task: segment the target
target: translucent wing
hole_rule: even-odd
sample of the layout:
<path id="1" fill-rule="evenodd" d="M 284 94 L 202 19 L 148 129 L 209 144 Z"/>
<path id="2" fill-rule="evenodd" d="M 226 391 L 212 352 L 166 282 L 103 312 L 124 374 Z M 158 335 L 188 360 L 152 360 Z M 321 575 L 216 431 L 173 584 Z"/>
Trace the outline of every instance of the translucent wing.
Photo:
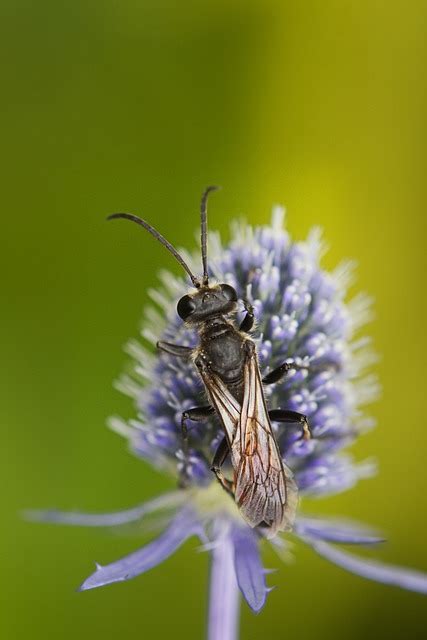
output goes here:
<path id="1" fill-rule="evenodd" d="M 243 516 L 250 526 L 267 525 L 266 533 L 268 537 L 272 537 L 280 530 L 290 529 L 293 523 L 298 499 L 298 491 L 289 468 L 283 462 L 268 416 L 255 348 L 250 348 L 247 354 L 244 365 L 244 387 L 242 405 L 238 402 L 220 378 L 205 369 L 201 373 L 213 405 L 221 418 L 229 444 L 234 472 L 234 486 L 235 500 Z"/>
<path id="2" fill-rule="evenodd" d="M 271 425 L 267 411 L 255 348 L 248 354 L 244 368 L 244 392 L 239 423 L 232 445 L 232 455 L 235 472 L 235 498 L 243 516 L 252 527 L 264 523 L 269 527 L 268 535 L 273 536 L 280 530 L 291 529 L 294 521 L 298 498 L 298 491 L 290 470 L 283 462 Z"/>
<path id="3" fill-rule="evenodd" d="M 199 368 L 200 373 L 212 403 L 223 424 L 225 432 L 230 448 L 234 439 L 237 427 L 240 421 L 241 409 L 240 403 L 232 394 L 223 382 L 220 377 L 214 374 L 206 368 Z"/>

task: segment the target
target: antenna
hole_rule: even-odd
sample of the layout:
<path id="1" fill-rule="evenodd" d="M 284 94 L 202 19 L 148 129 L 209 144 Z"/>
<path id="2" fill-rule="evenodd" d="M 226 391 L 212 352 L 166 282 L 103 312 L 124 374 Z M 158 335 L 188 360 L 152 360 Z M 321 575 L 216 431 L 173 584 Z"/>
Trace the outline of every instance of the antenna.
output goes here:
<path id="1" fill-rule="evenodd" d="M 144 220 L 135 215 L 127 213 L 114 213 L 107 217 L 107 220 L 118 219 L 123 218 L 131 221 L 141 226 L 146 230 L 168 250 L 185 270 L 189 276 L 194 286 L 198 288 L 200 287 L 200 282 L 193 274 L 187 264 L 171 243 L 162 236 L 157 230 Z"/>
<path id="2" fill-rule="evenodd" d="M 207 187 L 204 192 L 202 196 L 200 207 L 201 225 L 201 250 L 202 254 L 203 276 L 203 285 L 208 285 L 208 275 L 207 252 L 207 200 L 210 193 L 219 189 L 221 187 L 212 185 Z"/>

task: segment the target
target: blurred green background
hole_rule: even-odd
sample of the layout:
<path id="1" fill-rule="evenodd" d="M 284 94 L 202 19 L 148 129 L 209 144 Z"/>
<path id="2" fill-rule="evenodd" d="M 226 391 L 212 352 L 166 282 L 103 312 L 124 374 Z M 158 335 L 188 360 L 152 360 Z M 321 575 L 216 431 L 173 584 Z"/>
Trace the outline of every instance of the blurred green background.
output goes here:
<path id="1" fill-rule="evenodd" d="M 425 396 L 425 317 L 426 87 L 425 67 L 427 6 L 425 2 L 319 2 L 224 0 L 171 3 L 157 0 L 53 1 L 3 0 L 0 6 L 2 110 L 2 223 L 1 246 L 2 299 L 1 330 L 2 525 L 1 638 L 203 638 L 207 582 L 207 555 L 195 553 L 196 542 L 190 542 L 164 565 L 133 581 L 82 594 L 74 589 L 93 569 L 93 560 L 108 563 L 140 545 L 139 539 L 114 537 L 101 531 L 28 524 L 19 519 L 20 508 L 58 506 L 103 511 L 133 505 L 170 487 L 169 481 L 127 453 L 124 442 L 103 426 L 111 413 L 132 414 L 131 404 L 111 387 L 127 359 L 121 348 L 128 337 L 136 335 L 141 313 L 161 265 L 179 270 L 159 246 L 134 228 L 104 224 L 105 214 L 118 210 L 142 213 L 177 245 L 193 246 L 200 194 L 205 185 L 219 182 L 224 188 L 211 202 L 210 225 L 228 236 L 228 219 L 244 213 L 251 223 L 268 222 L 273 202 L 287 205 L 289 230 L 302 239 L 313 224 L 323 225 L 330 250 L 323 263 L 331 268 L 345 256 L 359 260 L 358 286 L 376 297 L 376 321 L 369 330 L 382 357 L 378 370 L 385 391 L 372 410 L 380 427 L 353 447 L 358 459 L 377 456 L 381 474 L 350 492 L 312 505 L 323 513 L 347 515 L 380 526 L 391 540 L 377 555 L 388 561 L 427 570 L 425 492 L 427 487 Z M 268 578 L 276 586 L 262 614 L 256 617 L 242 607 L 242 638 L 418 637 L 427 616 L 424 597 L 363 581 L 335 568 L 302 547 L 296 549 L 296 561 Z M 278 567 L 279 561 L 267 552 L 266 565 Z"/>

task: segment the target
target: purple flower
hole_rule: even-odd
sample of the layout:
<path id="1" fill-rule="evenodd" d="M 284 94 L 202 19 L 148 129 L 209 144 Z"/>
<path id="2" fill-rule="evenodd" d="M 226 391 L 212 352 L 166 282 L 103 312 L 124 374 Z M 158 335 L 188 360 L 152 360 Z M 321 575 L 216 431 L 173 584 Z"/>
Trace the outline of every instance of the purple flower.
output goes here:
<path id="1" fill-rule="evenodd" d="M 351 488 L 359 479 L 372 475 L 375 469 L 371 461 L 357 462 L 344 450 L 373 424 L 362 408 L 377 396 L 378 386 L 375 377 L 366 372 L 374 360 L 368 339 L 359 336 L 359 330 L 370 317 L 370 300 L 361 294 L 345 304 L 346 291 L 352 279 L 353 264 L 346 262 L 330 274 L 318 267 L 323 248 L 317 228 L 305 242 L 293 243 L 282 226 L 283 210 L 274 209 L 271 226 L 253 228 L 241 223 L 233 224 L 230 244 L 223 247 L 217 234 L 209 234 L 211 276 L 234 287 L 240 299 L 245 298 L 253 305 L 257 322 L 253 337 L 257 344 L 261 370 L 264 375 L 284 361 L 310 366 L 307 370 L 291 371 L 284 380 L 265 389 L 269 407 L 291 409 L 307 415 L 313 436 L 308 442 L 301 439 L 299 430 L 289 425 L 272 424 L 283 458 L 291 468 L 301 497 L 331 495 Z M 122 513 L 92 514 L 52 512 L 32 513 L 33 518 L 65 524 L 114 527 L 132 522 L 143 523 L 147 514 L 156 514 L 165 531 L 150 544 L 115 562 L 101 566 L 80 586 L 81 591 L 136 577 L 169 557 L 189 536 L 197 536 L 211 556 L 209 640 L 234 640 L 238 634 L 239 590 L 253 611 L 260 612 L 269 590 L 259 551 L 264 531 L 250 528 L 243 520 L 234 502 L 218 483 L 210 470 L 213 454 L 223 434 L 218 419 L 214 416 L 207 423 L 197 424 L 190 430 L 189 485 Z M 203 386 L 193 363 L 154 352 L 158 339 L 195 347 L 197 334 L 184 326 L 176 313 L 176 302 L 188 289 L 186 280 L 161 272 L 162 287 L 149 291 L 154 304 L 146 312 L 141 332 L 143 343 L 131 341 L 126 349 L 133 359 L 132 372 L 119 380 L 118 388 L 133 399 L 138 417 L 127 422 L 115 416 L 110 422 L 111 428 L 126 438 L 133 453 L 177 478 L 184 463 L 180 425 L 182 412 L 203 403 Z M 360 576 L 427 594 L 427 575 L 370 561 L 341 550 L 337 545 L 372 545 L 384 539 L 371 531 L 354 523 L 310 517 L 299 514 L 292 533 L 328 560 Z M 199 252 L 184 256 L 193 272 L 199 270 Z M 268 541 L 276 546 L 286 546 L 285 534 Z M 244 312 L 242 304 L 237 320 L 242 320 Z"/>

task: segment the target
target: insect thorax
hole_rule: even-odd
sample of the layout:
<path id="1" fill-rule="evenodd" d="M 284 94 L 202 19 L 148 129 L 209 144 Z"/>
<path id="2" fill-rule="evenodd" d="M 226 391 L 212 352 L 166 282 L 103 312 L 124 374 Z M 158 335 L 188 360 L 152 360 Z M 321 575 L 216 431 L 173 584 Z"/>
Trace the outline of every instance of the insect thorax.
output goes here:
<path id="1" fill-rule="evenodd" d="M 235 385 L 240 386 L 243 381 L 243 368 L 245 357 L 245 344 L 247 340 L 231 323 L 224 319 L 218 320 L 204 328 L 200 336 L 200 346 L 198 350 L 196 359 L 202 362 L 203 366 L 217 375 L 228 385 Z"/>

